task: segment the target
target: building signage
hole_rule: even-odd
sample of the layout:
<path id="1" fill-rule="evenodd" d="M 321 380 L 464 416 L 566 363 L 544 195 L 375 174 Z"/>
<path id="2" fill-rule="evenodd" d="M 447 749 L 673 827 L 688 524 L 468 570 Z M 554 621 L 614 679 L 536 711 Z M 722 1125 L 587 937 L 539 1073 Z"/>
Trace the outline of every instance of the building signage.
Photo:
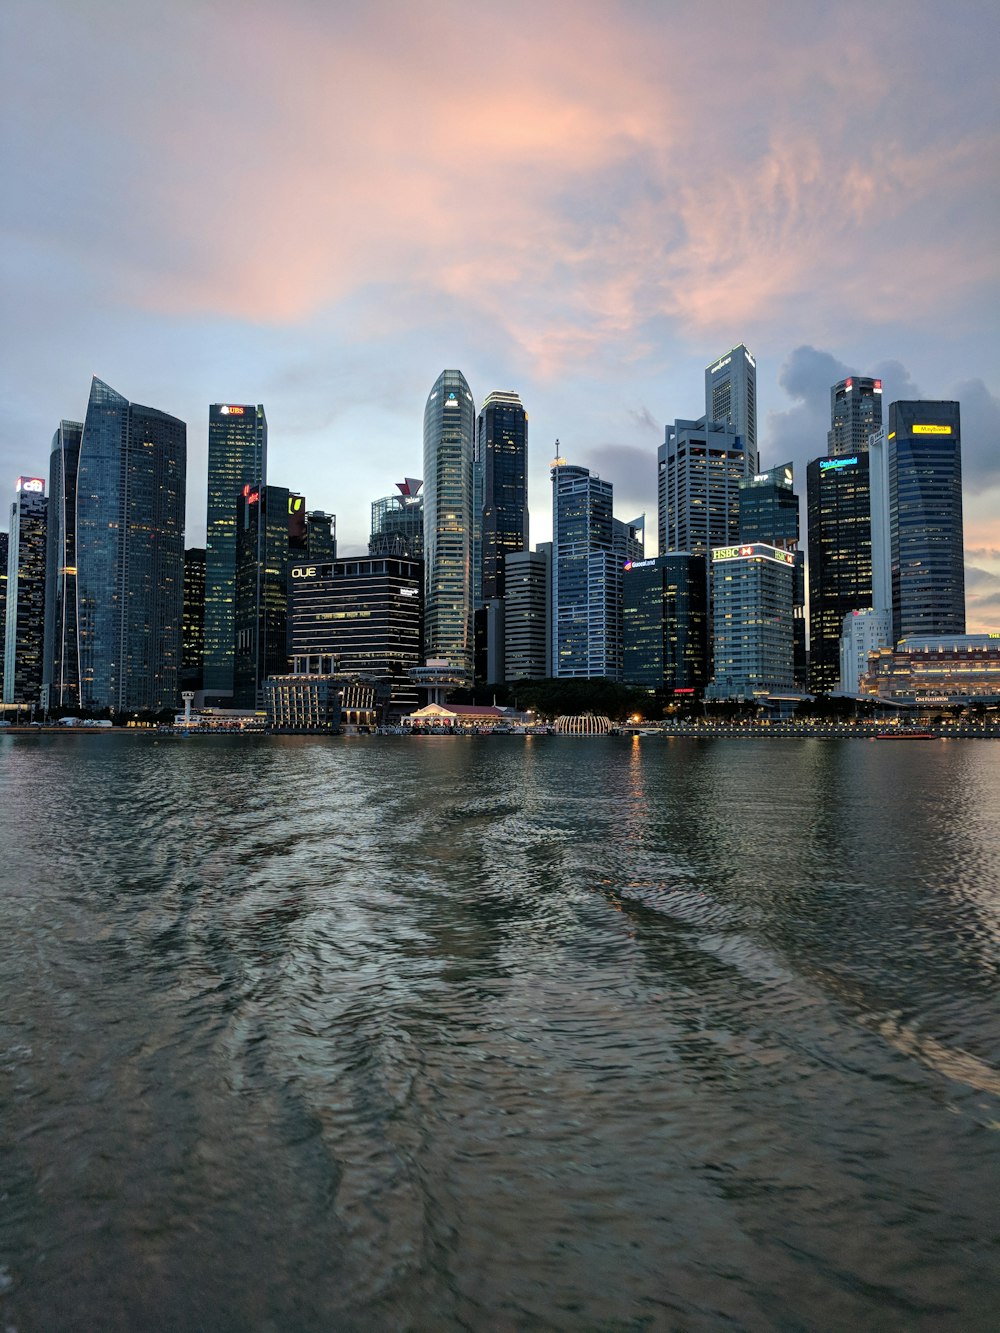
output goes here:
<path id="1" fill-rule="evenodd" d="M 731 356 L 727 356 L 711 367 L 708 374 L 714 374 L 725 366 L 731 363 Z"/>
<path id="2" fill-rule="evenodd" d="M 656 563 L 656 559 L 647 559 L 638 561 L 632 560 L 626 561 L 623 567 L 625 571 L 644 568 L 653 567 Z"/>
<path id="3" fill-rule="evenodd" d="M 713 562 L 751 558 L 766 558 L 778 563 L 794 566 L 794 554 L 760 543 L 720 548 L 715 548 L 712 552 Z"/>
<path id="4" fill-rule="evenodd" d="M 245 407 L 241 405 L 220 405 L 220 413 L 224 415 L 245 415 Z"/>
<path id="5" fill-rule="evenodd" d="M 952 428 L 950 425 L 938 424 L 914 424 L 912 427 L 912 434 L 939 435 L 952 435 Z"/>
<path id="6" fill-rule="evenodd" d="M 291 571 L 291 577 L 294 579 L 309 579 L 317 577 L 319 569 L 315 566 L 292 566 Z"/>
<path id="7" fill-rule="evenodd" d="M 18 477 L 16 489 L 19 492 L 25 492 L 37 494 L 44 494 L 45 483 L 43 478 Z"/>
<path id="8" fill-rule="evenodd" d="M 820 471 L 833 471 L 856 465 L 859 457 L 855 456 L 820 460 Z"/>
<path id="9" fill-rule="evenodd" d="M 419 595 L 419 589 L 415 588 L 401 588 L 399 591 L 400 596 L 411 597 L 415 597 Z"/>

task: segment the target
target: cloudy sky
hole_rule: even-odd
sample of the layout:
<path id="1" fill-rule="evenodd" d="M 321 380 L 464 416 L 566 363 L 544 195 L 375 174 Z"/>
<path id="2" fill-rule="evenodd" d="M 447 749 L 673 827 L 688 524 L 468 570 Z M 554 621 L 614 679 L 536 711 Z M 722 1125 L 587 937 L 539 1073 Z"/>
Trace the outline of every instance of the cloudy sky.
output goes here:
<path id="1" fill-rule="evenodd" d="M 421 469 L 423 401 L 442 368 L 462 369 L 479 403 L 492 388 L 518 390 L 530 413 L 532 541 L 550 535 L 548 465 L 558 436 L 563 454 L 613 481 L 620 518 L 645 510 L 655 539 L 655 454 L 666 421 L 701 414 L 704 365 L 742 340 L 757 356 L 762 465 L 793 460 L 803 490 L 805 461 L 824 452 L 831 383 L 849 371 L 883 376 L 886 397 L 958 397 L 962 405 L 970 629 L 1000 627 L 1000 440 L 998 26 L 994 5 L 976 0 L 867 0 L 863 3 L 660 0 L 365 0 L 170 0 L 157 7 L 121 0 L 6 0 L 0 11 L 0 90 L 3 356 L 0 371 L 0 478 L 46 471 L 50 438 L 59 418 L 82 419 L 93 372 L 131 399 L 169 411 L 188 422 L 188 544 L 203 542 L 208 402 L 263 401 L 269 420 L 270 479 L 337 513 L 342 551 L 365 548 L 371 501 Z"/>

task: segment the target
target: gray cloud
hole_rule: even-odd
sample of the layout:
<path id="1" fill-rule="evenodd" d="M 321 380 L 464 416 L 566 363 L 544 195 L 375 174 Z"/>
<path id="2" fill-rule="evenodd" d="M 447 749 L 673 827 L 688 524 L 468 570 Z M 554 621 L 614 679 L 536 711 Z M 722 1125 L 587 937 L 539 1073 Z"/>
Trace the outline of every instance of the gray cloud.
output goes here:
<path id="1" fill-rule="evenodd" d="M 953 390 L 954 397 L 959 401 L 961 410 L 963 485 L 966 490 L 974 494 L 1000 484 L 1000 398 L 990 392 L 981 378 L 960 382 Z"/>
<path id="2" fill-rule="evenodd" d="M 647 535 L 655 534 L 656 456 L 655 450 L 647 450 L 630 445 L 608 443 L 589 450 L 584 454 L 584 465 L 614 485 L 614 515 L 627 520 L 647 511 Z"/>
<path id="3" fill-rule="evenodd" d="M 628 409 L 628 415 L 633 424 L 641 429 L 651 431 L 661 438 L 664 431 L 664 425 L 656 419 L 646 406 L 642 405 L 639 409 Z"/>

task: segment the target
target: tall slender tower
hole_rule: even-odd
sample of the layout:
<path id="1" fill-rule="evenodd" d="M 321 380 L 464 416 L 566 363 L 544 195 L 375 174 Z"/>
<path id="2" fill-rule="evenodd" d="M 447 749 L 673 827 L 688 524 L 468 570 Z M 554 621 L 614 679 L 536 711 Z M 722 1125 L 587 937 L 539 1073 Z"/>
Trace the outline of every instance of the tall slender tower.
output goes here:
<path id="1" fill-rule="evenodd" d="M 831 428 L 828 434 L 828 455 L 838 457 L 867 452 L 869 437 L 882 425 L 882 380 L 852 375 L 831 387 Z"/>
<path id="2" fill-rule="evenodd" d="M 612 514 L 613 487 L 584 467 L 569 464 L 558 456 L 551 467 L 553 512 L 552 573 L 552 677 L 621 679 L 621 624 L 622 546 L 628 542 L 627 525 L 619 527 L 617 551 L 615 525 Z"/>
<path id="3" fill-rule="evenodd" d="M 186 424 L 164 412 L 131 403 L 95 376 L 82 433 L 77 489 L 77 617 L 81 706 L 90 711 L 160 711 L 177 707 L 182 652 L 181 631 L 183 602 Z"/>
<path id="4" fill-rule="evenodd" d="M 464 376 L 459 370 L 444 370 L 433 385 L 425 407 L 423 433 L 425 597 L 425 651 L 428 659 L 447 660 L 470 685 L 473 672 L 472 606 L 473 464 L 476 413 L 473 398 Z"/>
<path id="5" fill-rule="evenodd" d="M 480 590 L 477 600 L 485 601 L 504 596 L 506 554 L 527 550 L 528 545 L 527 462 L 528 416 L 518 395 L 513 392 L 494 391 L 488 395 L 479 413 L 476 436 L 476 465 L 482 476 L 482 504 L 480 526 Z"/>
<path id="6" fill-rule="evenodd" d="M 245 486 L 265 487 L 267 479 L 267 425 L 263 404 L 215 403 L 209 407 L 208 471 L 206 551 L 204 685 L 207 698 L 219 703 L 231 700 L 234 686 L 234 618 L 237 504 Z"/>
<path id="7" fill-rule="evenodd" d="M 49 472 L 50 489 L 47 540 L 43 688 L 47 688 L 48 707 L 58 709 L 79 707 L 79 673 L 76 615 L 76 506 L 77 478 L 83 424 L 63 420 L 53 436 Z"/>
<path id="8" fill-rule="evenodd" d="M 756 391 L 756 361 L 745 345 L 741 344 L 723 355 L 705 370 L 705 414 L 707 422 L 722 422 L 730 431 L 740 436 L 748 459 L 748 472 L 753 475 L 758 469 Z"/>
<path id="9" fill-rule="evenodd" d="M 4 703 L 40 704 L 43 673 L 44 612 L 47 518 L 48 502 L 45 496 L 45 484 L 42 478 L 18 477 L 16 497 L 10 512 L 5 640 Z"/>
<path id="10" fill-rule="evenodd" d="M 815 459 L 807 465 L 807 499 L 810 611 L 809 689 L 820 694 L 836 690 L 840 676 L 840 641 L 844 619 L 850 612 L 872 607 L 872 551 L 870 455 L 866 452 Z"/>

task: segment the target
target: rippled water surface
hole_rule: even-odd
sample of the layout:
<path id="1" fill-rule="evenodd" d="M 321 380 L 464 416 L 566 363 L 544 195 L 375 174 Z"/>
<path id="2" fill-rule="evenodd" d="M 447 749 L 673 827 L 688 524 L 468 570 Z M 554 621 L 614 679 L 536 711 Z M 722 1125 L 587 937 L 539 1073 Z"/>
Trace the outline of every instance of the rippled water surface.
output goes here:
<path id="1" fill-rule="evenodd" d="M 0 737 L 0 1328 L 29 1330 L 654 1329 L 996 1329 L 1000 1118 L 1000 745 L 988 742 L 751 741 L 635 739 L 171 739 L 97 736 Z"/>

